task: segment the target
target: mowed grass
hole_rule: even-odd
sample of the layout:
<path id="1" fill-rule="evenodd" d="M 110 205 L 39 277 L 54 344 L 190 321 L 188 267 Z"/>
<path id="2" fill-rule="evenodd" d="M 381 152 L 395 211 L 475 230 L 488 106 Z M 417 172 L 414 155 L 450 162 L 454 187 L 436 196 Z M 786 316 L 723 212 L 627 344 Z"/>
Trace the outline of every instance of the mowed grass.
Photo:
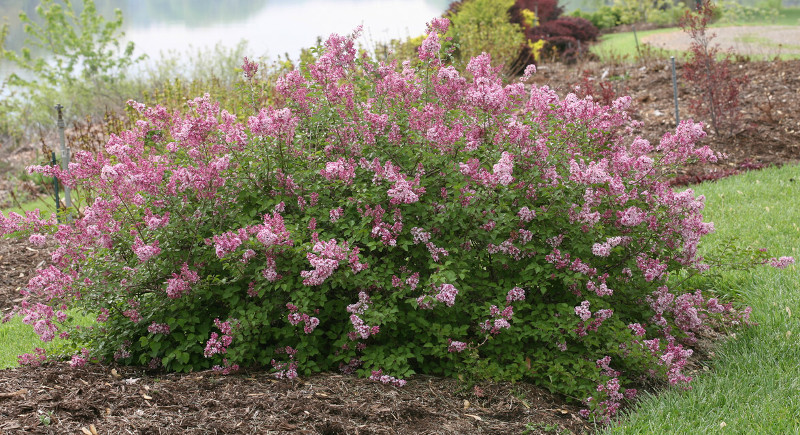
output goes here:
<path id="1" fill-rule="evenodd" d="M 5 323 L 0 323 L 0 370 L 19 366 L 17 356 L 26 353 L 33 353 L 34 349 L 38 347 L 45 349 L 49 355 L 67 357 L 76 353 L 79 349 L 71 347 L 64 341 L 57 339 L 46 343 L 42 342 L 34 332 L 32 326 L 24 324 L 20 316 L 15 316 Z M 71 309 L 68 314 L 74 317 L 81 326 L 89 326 L 94 322 L 93 317 L 83 315 Z"/>
<path id="2" fill-rule="evenodd" d="M 800 434 L 800 266 L 794 265 L 783 270 L 761 267 L 747 272 L 729 272 L 712 281 L 716 288 L 753 308 L 752 318 L 759 325 L 739 331 L 735 337 L 718 344 L 715 357 L 709 362 L 710 372 L 696 378 L 690 391 L 669 391 L 647 396 L 627 414 L 619 426 L 607 428 L 605 434 L 677 433 Z M 733 237 L 738 239 L 740 244 L 767 248 L 773 256 L 800 256 L 800 166 L 787 166 L 754 172 L 694 187 L 696 192 L 707 196 L 707 205 L 704 216 L 715 224 L 716 232 L 702 240 L 706 250 L 716 242 Z"/>
<path id="3" fill-rule="evenodd" d="M 611 33 L 601 36 L 598 43 L 591 46 L 590 51 L 599 57 L 601 62 L 636 62 L 646 58 L 666 59 L 670 56 L 676 56 L 676 59 L 682 59 L 686 53 L 679 51 L 662 49 L 643 44 L 641 41 L 643 37 L 654 34 L 681 31 L 678 27 L 653 30 L 634 32 Z M 710 26 L 713 27 L 768 25 L 787 26 L 800 26 L 800 8 L 787 8 L 781 10 L 779 15 L 775 21 L 757 21 L 738 23 L 721 22 Z M 779 48 L 775 42 L 765 38 L 752 38 L 743 42 L 756 43 L 764 47 L 764 53 L 772 58 L 777 54 L 782 60 L 799 59 L 800 55 L 796 54 L 779 53 Z M 754 55 L 753 60 L 759 60 L 765 56 Z M 795 44 L 789 44 L 783 48 L 794 48 Z"/>

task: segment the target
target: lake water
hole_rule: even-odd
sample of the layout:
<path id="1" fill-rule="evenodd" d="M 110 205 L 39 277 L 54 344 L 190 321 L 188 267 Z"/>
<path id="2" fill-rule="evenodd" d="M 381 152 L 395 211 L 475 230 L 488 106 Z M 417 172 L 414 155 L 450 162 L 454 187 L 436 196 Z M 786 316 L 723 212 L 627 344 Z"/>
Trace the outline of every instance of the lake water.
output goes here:
<path id="1" fill-rule="evenodd" d="M 448 0 L 176 0 L 129 0 L 125 1 L 96 0 L 97 9 L 104 17 L 112 17 L 115 7 L 123 12 L 125 41 L 134 41 L 137 54 L 146 54 L 152 59 L 158 59 L 162 53 L 179 54 L 217 46 L 235 47 L 242 39 L 248 42 L 248 55 L 252 57 L 266 56 L 273 59 L 286 53 L 295 60 L 303 48 L 314 46 L 318 36 L 325 38 L 332 33 L 349 34 L 359 25 L 363 25 L 365 41 L 386 41 L 390 39 L 418 35 L 424 32 L 426 22 L 442 14 L 449 4 Z M 0 10 L 0 16 L 5 16 L 11 30 L 6 45 L 10 49 L 20 49 L 25 38 L 17 13 L 21 9 L 33 18 L 38 0 L 3 0 Z M 0 73 L 8 73 L 10 65 L 2 65 Z"/>
<path id="2" fill-rule="evenodd" d="M 220 42 L 223 46 L 234 47 L 242 40 L 248 41 L 248 54 L 253 57 L 267 56 L 273 59 L 286 53 L 296 60 L 301 49 L 315 45 L 318 35 L 324 38 L 333 33 L 348 34 L 359 25 L 363 25 L 366 43 L 423 34 L 426 22 L 444 13 L 451 0 L 95 0 L 99 13 L 108 18 L 113 17 L 114 9 L 121 9 L 124 19 L 125 41 L 134 41 L 137 54 L 146 54 L 152 59 L 158 59 L 162 53 L 185 53 L 215 46 Z M 20 9 L 33 18 L 38 0 L 1 0 L 0 5 L 0 17 L 4 17 L 11 28 L 6 47 L 19 50 L 25 38 L 18 16 Z M 601 0 L 561 0 L 567 10 L 578 8 L 590 9 Z M 9 65 L 0 64 L 0 78 L 9 72 Z M 77 5 L 81 0 L 73 0 Z"/>

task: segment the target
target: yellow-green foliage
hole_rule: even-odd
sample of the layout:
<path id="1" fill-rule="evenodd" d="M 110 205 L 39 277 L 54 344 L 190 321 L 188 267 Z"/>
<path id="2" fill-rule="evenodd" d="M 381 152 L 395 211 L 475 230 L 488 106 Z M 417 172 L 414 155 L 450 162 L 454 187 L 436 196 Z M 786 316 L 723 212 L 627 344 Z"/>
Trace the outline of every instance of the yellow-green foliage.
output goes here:
<path id="1" fill-rule="evenodd" d="M 528 9 L 523 9 L 521 12 L 523 19 L 523 24 L 529 27 L 535 27 L 539 25 L 539 19 L 536 15 L 535 12 Z"/>
<path id="2" fill-rule="evenodd" d="M 535 42 L 528 40 L 527 43 L 535 62 L 539 62 L 541 58 L 542 49 L 543 49 L 547 41 L 540 39 Z"/>
<path id="3" fill-rule="evenodd" d="M 518 58 L 526 41 L 521 28 L 518 24 L 510 23 L 508 11 L 513 4 L 515 0 L 471 0 L 464 3 L 458 11 L 449 17 L 452 23 L 448 36 L 451 36 L 456 47 L 454 62 L 459 69 L 463 69 L 471 58 L 486 52 L 491 54 L 493 66 L 503 65 L 505 73 L 509 74 L 514 72 L 516 68 L 515 62 Z"/>

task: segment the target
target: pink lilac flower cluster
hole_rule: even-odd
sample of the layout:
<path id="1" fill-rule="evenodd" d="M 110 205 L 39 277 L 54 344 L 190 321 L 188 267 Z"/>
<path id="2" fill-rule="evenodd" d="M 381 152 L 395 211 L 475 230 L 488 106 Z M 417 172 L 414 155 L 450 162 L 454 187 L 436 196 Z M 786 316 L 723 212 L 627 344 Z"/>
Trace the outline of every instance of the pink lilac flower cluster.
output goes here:
<path id="1" fill-rule="evenodd" d="M 134 242 L 132 248 L 134 252 L 137 256 L 140 262 L 144 263 L 161 253 L 161 249 L 159 247 L 159 240 L 156 240 L 150 244 L 145 244 L 138 235 L 134 238 Z"/>
<path id="2" fill-rule="evenodd" d="M 348 333 L 348 337 L 352 340 L 363 339 L 365 340 L 371 336 L 378 334 L 380 330 L 379 326 L 370 326 L 365 323 L 359 316 L 355 314 L 351 314 L 350 321 L 355 331 Z"/>
<path id="3" fill-rule="evenodd" d="M 490 306 L 490 313 L 491 319 L 486 320 L 480 324 L 480 329 L 494 335 L 498 334 L 503 329 L 507 329 L 511 326 L 510 322 L 513 316 L 513 309 L 512 302 L 525 300 L 525 290 L 519 287 L 515 287 L 507 292 L 506 299 L 506 305 L 502 310 L 495 305 Z"/>
<path id="4" fill-rule="evenodd" d="M 454 353 L 453 352 L 459 353 L 467 349 L 468 348 L 468 344 L 464 342 L 459 341 L 455 341 L 451 339 L 448 339 L 448 352 Z"/>
<path id="5" fill-rule="evenodd" d="M 287 345 L 285 348 L 276 349 L 275 353 L 281 354 L 284 353 L 289 357 L 289 362 L 279 362 L 273 359 L 270 363 L 276 371 L 274 374 L 277 379 L 287 379 L 291 380 L 297 378 L 298 374 L 297 370 L 298 366 L 295 357 L 297 350 Z"/>
<path id="6" fill-rule="evenodd" d="M 783 269 L 795 263 L 795 259 L 792 257 L 783 256 L 779 258 L 773 258 L 769 260 L 769 264 L 774 268 Z"/>
<path id="7" fill-rule="evenodd" d="M 360 262 L 358 255 L 358 248 L 354 247 L 351 251 L 347 242 L 338 243 L 335 238 L 325 242 L 319 241 L 315 243 L 312 249 L 306 256 L 314 269 L 310 271 L 301 271 L 300 275 L 304 278 L 303 284 L 310 286 L 321 285 L 327 278 L 331 276 L 338 267 L 341 261 L 348 260 L 352 270 L 355 274 L 367 268 L 368 264 Z"/>
<path id="8" fill-rule="evenodd" d="M 157 334 L 170 335 L 171 329 L 169 325 L 165 323 L 152 322 L 148 327 L 148 331 L 152 334 Z"/>
<path id="9" fill-rule="evenodd" d="M 361 315 L 365 313 L 371 303 L 370 299 L 367 293 L 363 291 L 360 291 L 358 297 L 359 295 L 359 301 L 354 304 L 348 305 L 346 309 L 347 312 L 353 314 Z"/>
<path id="10" fill-rule="evenodd" d="M 312 317 L 304 313 L 300 313 L 298 307 L 288 302 L 287 308 L 290 312 L 287 317 L 289 322 L 293 325 L 297 325 L 302 322 L 304 325 L 303 329 L 306 334 L 311 334 L 318 325 L 320 321 L 317 317 Z"/>
<path id="11" fill-rule="evenodd" d="M 82 348 L 80 354 L 72 356 L 69 362 L 70 367 L 75 368 L 82 367 L 86 365 L 89 359 L 89 350 L 85 348 Z"/>
<path id="12" fill-rule="evenodd" d="M 373 381 L 379 382 L 384 384 L 391 385 L 398 387 L 402 387 L 406 385 L 406 380 L 398 379 L 392 376 L 382 374 L 382 370 L 380 368 L 379 370 L 373 371 L 369 379 Z"/>
<path id="13" fill-rule="evenodd" d="M 195 271 L 189 269 L 188 264 L 184 262 L 181 267 L 180 274 L 176 273 L 172 273 L 172 278 L 167 279 L 166 294 L 171 299 L 176 299 L 188 293 L 192 284 L 196 284 L 200 279 L 199 274 Z"/>
<path id="14" fill-rule="evenodd" d="M 339 180 L 343 181 L 345 185 L 351 185 L 355 177 L 355 170 L 356 166 L 354 161 L 350 159 L 341 158 L 336 161 L 331 162 L 327 162 L 324 169 L 320 170 L 320 174 L 328 180 Z"/>
<path id="15" fill-rule="evenodd" d="M 227 358 L 223 358 L 223 365 L 213 365 L 212 370 L 217 373 L 224 375 L 228 375 L 232 373 L 237 372 L 240 368 L 238 364 L 231 364 Z"/>
<path id="16" fill-rule="evenodd" d="M 241 66 L 244 75 L 246 79 L 251 80 L 255 77 L 259 67 L 257 62 L 249 60 L 244 56 L 243 63 Z"/>
<path id="17" fill-rule="evenodd" d="M 222 322 L 216 317 L 213 322 L 222 333 L 221 337 L 217 332 L 212 332 L 210 337 L 206 344 L 204 351 L 204 357 L 209 358 L 216 354 L 223 354 L 227 353 L 227 349 L 231 344 L 233 340 L 233 330 L 237 321 L 234 319 Z"/>
<path id="18" fill-rule="evenodd" d="M 419 308 L 428 310 L 433 309 L 435 305 L 434 302 L 439 302 L 444 304 L 448 307 L 452 307 L 455 303 L 455 299 L 459 292 L 452 284 L 444 284 L 433 289 L 438 293 L 434 295 L 425 294 L 417 298 L 417 303 Z"/>
<path id="19" fill-rule="evenodd" d="M 45 350 L 39 347 L 35 348 L 33 353 L 25 353 L 18 356 L 18 363 L 21 365 L 26 365 L 35 367 L 39 366 L 47 360 L 47 355 Z"/>

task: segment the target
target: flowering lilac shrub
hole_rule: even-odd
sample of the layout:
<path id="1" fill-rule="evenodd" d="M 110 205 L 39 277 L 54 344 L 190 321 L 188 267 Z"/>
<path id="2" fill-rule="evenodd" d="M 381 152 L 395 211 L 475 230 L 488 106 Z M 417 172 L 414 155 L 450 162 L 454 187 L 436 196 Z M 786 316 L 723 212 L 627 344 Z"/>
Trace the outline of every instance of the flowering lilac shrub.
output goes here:
<path id="1" fill-rule="evenodd" d="M 471 60 L 465 76 L 439 60 L 437 36 L 447 30 L 447 20 L 436 20 L 419 52 L 420 65 L 385 65 L 357 55 L 352 37 L 330 36 L 318 60 L 281 78 L 275 86 L 285 103 L 241 120 L 204 96 L 189 102 L 191 113 L 181 114 L 130 102 L 144 117 L 134 128 L 110 139 L 103 154 L 76 153 L 68 174 L 50 166 L 30 169 L 57 177 L 97 199 L 68 225 L 13 214 L 0 222 L 2 233 L 57 241 L 52 266 L 38 272 L 25 291 L 47 299 L 49 304 L 23 303 L 19 311 L 45 341 L 59 336 L 91 349 L 91 357 L 183 371 L 213 368 L 227 374 L 242 366 L 272 367 L 279 377 L 291 378 L 312 372 L 339 370 L 397 386 L 414 373 L 534 380 L 556 392 L 584 398 L 597 415 L 612 416 L 622 399 L 636 393 L 628 386 L 641 375 L 663 376 L 675 385 L 689 381 L 682 369 L 690 352 L 685 346 L 712 316 L 746 316 L 712 298 L 666 286 L 670 273 L 707 268 L 697 251 L 700 238 L 714 229 L 702 220 L 703 198 L 671 189 L 663 173 L 690 160 L 714 160 L 714 152 L 695 145 L 705 134 L 700 125 L 685 121 L 655 144 L 631 135 L 636 123 L 627 116 L 628 96 L 605 106 L 568 94 L 563 100 L 547 87 L 526 88 L 521 82 L 504 85 L 486 53 Z M 64 311 L 68 305 L 98 314 L 95 328 L 74 329 Z"/>

